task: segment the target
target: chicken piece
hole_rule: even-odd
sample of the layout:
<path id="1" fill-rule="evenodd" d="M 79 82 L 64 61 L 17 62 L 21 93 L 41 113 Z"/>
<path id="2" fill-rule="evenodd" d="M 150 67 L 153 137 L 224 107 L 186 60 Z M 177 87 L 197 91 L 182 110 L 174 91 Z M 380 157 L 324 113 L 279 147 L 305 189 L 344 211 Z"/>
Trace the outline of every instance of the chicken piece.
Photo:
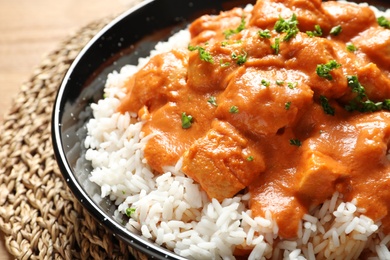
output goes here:
<path id="1" fill-rule="evenodd" d="M 341 50 L 345 53 L 345 46 L 343 45 L 336 44 L 330 40 L 322 37 L 310 37 L 305 33 L 298 33 L 296 37 L 287 43 L 282 43 L 280 47 L 280 54 L 285 60 L 285 67 L 292 70 L 298 70 L 307 75 L 307 80 L 304 82 L 314 91 L 316 96 L 324 95 L 328 98 L 339 98 L 349 91 L 343 69 L 346 67 L 351 67 L 351 65 L 343 64 L 338 68 L 333 69 L 330 73 L 333 78 L 330 80 L 318 75 L 317 70 L 317 65 L 324 65 L 335 59 L 337 63 L 343 62 L 339 58 Z M 348 59 L 347 62 L 351 62 Z"/>
<path id="2" fill-rule="evenodd" d="M 208 62 L 200 59 L 198 50 L 190 52 L 189 57 L 189 61 L 187 77 L 187 81 L 188 87 L 198 92 L 207 93 L 211 93 L 225 89 L 230 79 L 232 74 L 234 74 L 235 68 L 234 66 L 224 67 L 220 65 L 220 61 L 230 61 L 230 57 L 231 53 L 227 51 L 222 47 L 220 43 L 215 43 L 204 46 L 206 52 L 209 53 L 212 58 L 212 61 Z"/>
<path id="3" fill-rule="evenodd" d="M 243 133 L 247 134 L 262 135 L 275 134 L 278 130 L 288 126 L 292 126 L 295 121 L 306 108 L 312 104 L 313 91 L 307 85 L 302 82 L 304 80 L 302 74 L 296 71 L 276 70 L 262 70 L 253 67 L 245 68 L 241 69 L 231 81 L 226 89 L 216 100 L 220 100 L 216 112 L 216 117 L 222 120 L 227 121 Z M 284 81 L 281 87 L 275 83 L 277 80 Z M 230 110 L 236 107 L 236 112 Z"/>
<path id="4" fill-rule="evenodd" d="M 365 66 L 359 68 L 357 73 L 358 79 L 361 84 L 365 89 L 366 94 L 371 100 L 376 101 L 382 101 L 386 99 L 390 98 L 390 75 L 387 75 L 381 71 L 374 63 L 370 63 Z M 390 57 L 390 55 L 387 56 Z M 390 63 L 390 58 L 389 61 Z"/>
<path id="5" fill-rule="evenodd" d="M 208 45 L 203 44 L 197 47 L 203 48 L 205 53 L 209 54 L 210 60 L 206 61 L 202 59 L 198 49 L 190 52 L 189 56 L 188 75 L 187 80 L 188 86 L 196 91 L 204 93 L 215 93 L 224 90 L 237 72 L 239 68 L 246 66 L 284 66 L 283 60 L 275 56 L 270 46 L 270 41 L 258 37 L 258 28 L 248 28 L 243 31 L 233 35 L 227 40 L 222 40 L 227 44 L 221 44 L 221 42 L 208 42 Z M 245 64 L 239 64 L 238 57 L 246 56 Z M 235 54 L 238 58 L 233 58 Z"/>
<path id="6" fill-rule="evenodd" d="M 366 54 L 371 61 L 375 63 L 380 68 L 387 71 L 387 73 L 390 73 L 390 30 L 382 27 L 377 26 L 369 29 L 363 32 L 350 41 L 358 48 L 358 51 Z"/>
<path id="7" fill-rule="evenodd" d="M 329 23 L 332 27 L 341 25 L 342 31 L 339 35 L 333 37 L 334 39 L 339 40 L 346 42 L 352 38 L 376 23 L 376 18 L 374 13 L 368 6 L 364 7 L 357 5 L 353 3 L 332 1 L 327 2 L 323 2 L 322 6 L 326 14 L 329 19 Z"/>
<path id="8" fill-rule="evenodd" d="M 315 25 L 320 25 L 323 31 L 327 31 L 330 29 L 328 18 L 323 11 L 321 5 L 321 0 L 308 1 L 306 0 L 261 0 L 263 1 L 258 1 L 254 7 L 253 15 L 249 23 L 263 29 L 272 29 L 279 18 L 288 19 L 294 14 L 296 15 L 299 23 L 298 28 L 304 32 L 314 30 Z"/>
<path id="9" fill-rule="evenodd" d="M 390 112 L 379 111 L 374 113 L 363 114 L 354 118 L 356 119 L 350 122 L 356 127 L 358 133 L 357 140 L 357 144 L 354 153 L 359 168 L 368 167 L 369 170 L 372 165 L 388 165 L 388 159 L 387 157 L 389 148 L 390 138 Z M 370 164 L 362 163 L 369 160 Z"/>
<path id="10" fill-rule="evenodd" d="M 199 183 L 206 192 L 210 198 L 214 198 L 220 201 L 233 196 L 250 184 L 266 167 L 261 154 L 251 147 L 245 137 L 238 133 L 236 129 L 228 123 L 215 120 L 212 124 L 212 128 L 204 137 L 197 140 L 184 155 L 182 169 L 185 173 Z"/>
<path id="11" fill-rule="evenodd" d="M 177 92 L 185 87 L 187 74 L 188 58 L 188 50 L 177 50 L 157 55 L 151 58 L 149 62 L 132 77 L 128 81 L 126 85 L 127 90 L 127 94 L 118 108 L 118 111 L 123 113 L 127 111 L 138 113 L 138 111 L 146 106 L 149 112 L 153 112 L 170 101 L 173 101 L 177 99 Z"/>
<path id="12" fill-rule="evenodd" d="M 353 188 L 349 194 L 347 194 L 346 199 L 356 198 L 358 206 L 364 208 L 366 211 L 365 215 L 369 216 L 375 221 L 381 220 L 382 224 L 386 223 L 390 223 L 390 207 L 387 202 L 390 195 L 390 185 L 389 181 L 390 173 L 389 155 L 390 131 L 390 112 L 379 111 L 374 113 L 361 114 L 353 118 L 350 122 L 357 128 L 357 143 L 353 153 L 354 163 L 354 169 L 357 170 L 352 182 Z M 389 232 L 389 226 L 385 226 L 385 232 Z"/>
<path id="13" fill-rule="evenodd" d="M 342 165 L 342 163 L 318 151 L 307 149 L 302 156 L 301 162 L 298 168 L 297 178 L 298 178 L 296 191 L 297 197 L 306 202 L 310 208 L 310 206 L 317 206 L 327 199 L 329 199 L 336 190 L 338 185 L 348 185 L 347 181 L 349 174 L 348 168 Z"/>
<path id="14" fill-rule="evenodd" d="M 220 41 L 225 40 L 225 36 L 223 32 L 229 30 L 233 30 L 240 26 L 243 16 L 247 21 L 250 17 L 250 14 L 246 12 L 241 8 L 235 8 L 229 11 L 221 12 L 219 16 L 211 15 L 204 15 L 197 19 L 189 26 L 189 30 L 191 34 L 191 44 L 195 45 L 202 44 L 206 42 L 215 41 Z"/>

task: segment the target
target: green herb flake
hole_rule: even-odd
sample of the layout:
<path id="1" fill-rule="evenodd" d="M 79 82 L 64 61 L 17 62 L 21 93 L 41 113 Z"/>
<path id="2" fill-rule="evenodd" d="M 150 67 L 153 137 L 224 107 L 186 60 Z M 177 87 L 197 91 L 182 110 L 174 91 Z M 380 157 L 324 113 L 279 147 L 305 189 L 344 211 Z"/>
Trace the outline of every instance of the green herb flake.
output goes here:
<path id="1" fill-rule="evenodd" d="M 225 39 L 229 39 L 231 36 L 235 34 L 235 30 L 231 29 L 224 31 L 223 33 L 225 37 Z"/>
<path id="2" fill-rule="evenodd" d="M 349 75 L 351 76 L 347 76 L 347 83 L 353 93 L 356 93 L 356 97 L 352 100 L 345 107 L 346 110 L 349 111 L 370 112 L 373 112 L 379 110 L 383 108 L 383 102 L 381 102 L 375 103 L 368 99 L 364 88 L 359 81 L 357 76 L 355 75 Z"/>
<path id="3" fill-rule="evenodd" d="M 335 36 L 339 35 L 342 31 L 342 29 L 341 25 L 338 25 L 336 26 L 332 28 L 331 27 L 330 34 L 334 36 Z"/>
<path id="4" fill-rule="evenodd" d="M 281 80 L 277 80 L 275 81 L 276 85 L 281 86 L 283 86 L 285 82 Z"/>
<path id="5" fill-rule="evenodd" d="M 245 159 L 248 161 L 253 161 L 254 159 L 254 157 L 252 155 L 248 157 Z"/>
<path id="6" fill-rule="evenodd" d="M 287 102 L 285 104 L 285 110 L 289 110 L 291 106 L 292 101 L 291 103 L 291 101 Z"/>
<path id="7" fill-rule="evenodd" d="M 323 109 L 326 114 L 334 116 L 335 112 L 335 110 L 329 103 L 329 101 L 325 96 L 321 95 L 320 98 L 320 102 Z"/>
<path id="8" fill-rule="evenodd" d="M 132 217 L 130 216 L 135 213 L 136 209 L 134 208 L 129 208 L 131 207 L 127 208 L 125 211 L 125 213 L 128 217 Z"/>
<path id="9" fill-rule="evenodd" d="M 318 64 L 316 68 L 316 72 L 318 76 L 331 80 L 333 79 L 333 77 L 330 73 L 331 71 L 340 67 L 341 67 L 341 64 L 338 63 L 334 60 L 332 60 L 325 64 Z"/>
<path id="10" fill-rule="evenodd" d="M 199 54 L 199 58 L 203 61 L 209 62 L 210 63 L 214 63 L 214 61 L 212 55 L 202 47 L 198 46 L 193 46 L 189 45 L 188 48 L 188 50 L 193 51 L 197 50 Z"/>
<path id="11" fill-rule="evenodd" d="M 264 79 L 262 79 L 261 82 L 262 85 L 266 87 L 269 87 L 270 83 L 270 82 Z"/>
<path id="12" fill-rule="evenodd" d="M 315 25 L 314 30 L 315 31 L 307 31 L 306 34 L 310 37 L 318 37 L 322 36 L 322 30 L 320 26 L 319 25 Z"/>
<path id="13" fill-rule="evenodd" d="M 182 126 L 183 129 L 187 129 L 191 127 L 193 121 L 193 117 L 190 115 L 186 115 L 186 114 L 184 111 L 181 116 L 181 120 Z"/>
<path id="14" fill-rule="evenodd" d="M 271 35 L 269 30 L 267 29 L 263 30 L 259 30 L 258 33 L 259 37 L 262 38 L 267 39 L 271 38 Z"/>
<path id="15" fill-rule="evenodd" d="M 290 89 L 294 89 L 298 86 L 298 82 L 288 82 L 287 85 Z"/>
<path id="16" fill-rule="evenodd" d="M 389 110 L 390 110 L 390 99 L 385 99 L 382 103 L 382 109 Z"/>
<path id="17" fill-rule="evenodd" d="M 298 139 L 290 139 L 290 145 L 298 146 L 298 147 L 302 146 L 302 142 Z"/>
<path id="18" fill-rule="evenodd" d="M 295 37 L 299 31 L 298 26 L 297 28 L 298 22 L 297 17 L 295 13 L 294 13 L 291 18 L 286 20 L 281 17 L 279 17 L 279 20 L 275 23 L 274 28 L 275 31 L 279 33 L 283 32 L 287 34 L 283 37 L 283 41 L 289 41 L 290 39 Z"/>
<path id="19" fill-rule="evenodd" d="M 389 110 L 390 108 L 390 100 L 388 99 L 383 100 L 385 101 L 379 102 L 374 102 L 368 99 L 364 88 L 359 81 L 357 76 L 355 75 L 351 75 L 353 76 L 347 76 L 347 79 L 348 85 L 353 93 L 356 93 L 356 97 L 352 100 L 345 107 L 346 110 L 349 111 L 370 112 L 374 112 L 382 109 Z"/>
<path id="20" fill-rule="evenodd" d="M 217 102 L 216 101 L 216 97 L 212 96 L 210 96 L 208 100 L 207 101 L 207 102 L 216 107 L 218 106 Z"/>
<path id="21" fill-rule="evenodd" d="M 239 111 L 238 107 L 233 105 L 233 106 L 230 107 L 229 112 L 230 113 L 235 114 L 239 112 Z"/>
<path id="22" fill-rule="evenodd" d="M 228 41 L 222 41 L 221 44 L 222 47 L 224 47 L 230 44 L 229 43 Z"/>
<path id="23" fill-rule="evenodd" d="M 383 27 L 387 29 L 390 29 L 390 21 L 383 16 L 381 16 L 377 18 L 377 23 L 378 21 L 379 26 Z"/>
<path id="24" fill-rule="evenodd" d="M 273 53 L 277 55 L 278 53 L 279 55 L 280 47 L 280 40 L 279 38 L 275 38 L 274 44 L 271 44 L 271 49 L 275 52 Z"/>
<path id="25" fill-rule="evenodd" d="M 245 20 L 245 16 L 243 15 L 241 19 L 240 25 L 235 29 L 229 29 L 224 31 L 223 33 L 225 37 L 225 39 L 229 39 L 231 36 L 240 32 L 245 29 L 246 24 Z"/>
<path id="26" fill-rule="evenodd" d="M 366 97 L 365 89 L 361 84 L 359 81 L 357 76 L 355 75 L 351 75 L 353 76 L 347 76 L 347 83 L 348 85 L 351 89 L 353 93 L 357 93 L 357 98 L 359 102 L 360 101 L 364 98 Z"/>
<path id="27" fill-rule="evenodd" d="M 233 52 L 231 56 L 233 60 L 236 60 L 236 64 L 240 65 L 240 66 L 244 64 L 247 60 L 247 52 L 244 50 L 242 50 L 240 54 L 238 54 L 235 52 Z"/>
<path id="28" fill-rule="evenodd" d="M 347 44 L 346 48 L 349 52 L 353 52 L 357 51 L 357 47 L 355 45 L 351 44 Z"/>
<path id="29" fill-rule="evenodd" d="M 225 63 L 221 58 L 220 63 L 220 67 L 225 68 L 230 66 L 231 64 L 231 63 L 226 61 Z"/>
<path id="30" fill-rule="evenodd" d="M 367 101 L 362 102 L 362 105 L 361 112 L 374 112 L 380 110 L 382 107 L 382 102 L 378 102 L 376 103 L 370 100 L 365 100 Z"/>

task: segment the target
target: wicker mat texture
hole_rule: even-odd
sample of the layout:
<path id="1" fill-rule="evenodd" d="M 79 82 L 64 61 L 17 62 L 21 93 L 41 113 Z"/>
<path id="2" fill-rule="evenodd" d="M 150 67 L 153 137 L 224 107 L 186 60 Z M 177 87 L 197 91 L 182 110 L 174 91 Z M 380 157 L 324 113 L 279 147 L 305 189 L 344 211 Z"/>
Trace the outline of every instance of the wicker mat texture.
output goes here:
<path id="1" fill-rule="evenodd" d="M 68 189 L 57 166 L 52 149 L 50 128 L 51 114 L 56 92 L 67 69 L 80 50 L 99 30 L 112 19 L 107 18 L 89 25 L 83 28 L 73 36 L 59 46 L 58 50 L 46 57 L 34 72 L 30 80 L 22 86 L 16 98 L 10 111 L 5 116 L 4 124 L 0 128 L 0 228 L 4 235 L 7 249 L 16 259 L 133 259 L 146 259 L 146 256 L 128 246 L 114 237 L 90 216 Z"/>

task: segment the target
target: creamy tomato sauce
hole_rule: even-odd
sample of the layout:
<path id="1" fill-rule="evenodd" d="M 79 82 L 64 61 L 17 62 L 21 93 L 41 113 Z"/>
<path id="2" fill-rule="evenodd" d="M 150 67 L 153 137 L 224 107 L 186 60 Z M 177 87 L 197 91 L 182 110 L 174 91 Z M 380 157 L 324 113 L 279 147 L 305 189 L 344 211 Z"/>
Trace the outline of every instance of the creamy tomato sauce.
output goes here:
<path id="1" fill-rule="evenodd" d="M 387 157 L 390 134 L 390 116 L 388 102 L 390 95 L 390 30 L 378 25 L 377 19 L 371 9 L 343 2 L 300 1 L 290 0 L 259 0 L 250 13 L 238 8 L 213 16 L 202 16 L 190 25 L 191 41 L 188 50 L 176 50 L 156 56 L 127 82 L 128 95 L 119 106 L 118 111 L 138 113 L 139 119 L 144 121 L 143 132 L 156 135 L 147 142 L 144 156 L 157 175 L 163 172 L 164 166 L 173 165 L 183 156 L 183 172 L 199 183 L 209 196 L 220 201 L 241 192 L 251 192 L 250 206 L 255 216 L 271 211 L 279 227 L 279 236 L 286 238 L 296 237 L 299 220 L 313 207 L 319 205 L 337 191 L 343 194 L 346 201 L 356 199 L 358 206 L 366 210 L 365 214 L 376 221 L 381 220 L 386 232 L 390 232 L 390 165 Z"/>

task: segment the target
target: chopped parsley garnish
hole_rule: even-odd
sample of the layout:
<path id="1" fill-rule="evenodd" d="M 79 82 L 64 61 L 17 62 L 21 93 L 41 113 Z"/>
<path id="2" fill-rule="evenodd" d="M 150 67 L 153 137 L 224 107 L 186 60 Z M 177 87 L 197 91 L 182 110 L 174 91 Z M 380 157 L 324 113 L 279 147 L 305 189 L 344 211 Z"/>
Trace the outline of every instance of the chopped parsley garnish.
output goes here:
<path id="1" fill-rule="evenodd" d="M 390 29 L 390 21 L 383 16 L 381 16 L 377 18 L 377 23 L 378 21 L 379 26 L 383 27 L 387 29 Z"/>
<path id="2" fill-rule="evenodd" d="M 214 61 L 212 55 L 202 47 L 198 46 L 193 46 L 189 45 L 188 48 L 188 50 L 193 51 L 198 50 L 199 56 L 199 58 L 203 61 L 209 62 L 210 63 L 214 63 Z"/>
<path id="3" fill-rule="evenodd" d="M 317 37 L 322 36 L 322 30 L 320 26 L 319 25 L 315 25 L 314 31 L 307 31 L 306 34 L 310 37 Z"/>
<path id="4" fill-rule="evenodd" d="M 302 146 L 302 142 L 298 139 L 290 139 L 290 145 L 294 145 L 300 147 L 298 146 Z"/>
<path id="5" fill-rule="evenodd" d="M 285 104 L 285 109 L 288 110 L 290 109 L 291 105 L 291 101 L 287 102 Z"/>
<path id="6" fill-rule="evenodd" d="M 266 79 L 262 79 L 261 82 L 262 85 L 268 87 L 270 84 L 270 82 L 265 80 Z"/>
<path id="7" fill-rule="evenodd" d="M 346 48 L 348 51 L 353 52 L 357 50 L 357 47 L 355 45 L 351 44 L 347 44 Z"/>
<path id="8" fill-rule="evenodd" d="M 251 155 L 252 156 L 247 157 L 247 161 L 253 161 L 254 159 L 255 158 Z"/>
<path id="9" fill-rule="evenodd" d="M 229 67 L 231 65 L 230 62 L 226 62 L 228 61 L 224 62 L 221 58 L 220 62 L 220 66 L 224 68 Z"/>
<path id="10" fill-rule="evenodd" d="M 330 34 L 334 36 L 335 36 L 339 35 L 342 31 L 342 29 L 341 25 L 338 25 L 334 27 L 330 30 Z"/>
<path id="11" fill-rule="evenodd" d="M 290 89 L 294 89 L 298 86 L 298 82 L 288 82 L 287 85 Z"/>
<path id="12" fill-rule="evenodd" d="M 317 65 L 316 72 L 318 76 L 331 80 L 333 79 L 332 75 L 330 73 L 331 71 L 340 67 L 341 67 L 341 64 L 338 63 L 334 60 L 332 60 L 325 64 L 321 64 Z"/>
<path id="13" fill-rule="evenodd" d="M 274 44 L 271 44 L 271 49 L 275 51 L 274 52 L 276 55 L 279 54 L 280 48 L 280 40 L 279 38 L 275 38 Z"/>
<path id="14" fill-rule="evenodd" d="M 235 29 L 229 29 L 224 31 L 223 34 L 225 35 L 225 39 L 229 39 L 231 36 L 240 32 L 245 29 L 246 24 L 245 20 L 245 16 L 243 15 L 241 19 L 241 22 L 239 26 Z"/>
<path id="15" fill-rule="evenodd" d="M 131 215 L 135 213 L 136 209 L 134 208 L 128 208 L 125 210 L 125 214 L 129 217 L 131 217 Z"/>
<path id="16" fill-rule="evenodd" d="M 276 80 L 275 83 L 279 86 L 280 86 L 284 85 L 284 81 L 280 80 Z"/>
<path id="17" fill-rule="evenodd" d="M 383 102 L 379 102 L 375 103 L 374 102 L 370 100 L 367 100 L 363 102 L 362 101 L 362 105 L 361 112 L 374 112 L 379 110 L 383 108 L 382 107 Z"/>
<path id="18" fill-rule="evenodd" d="M 182 126 L 183 129 L 187 129 L 191 127 L 193 121 L 193 117 L 190 115 L 186 115 L 186 114 L 184 111 L 181 116 L 181 120 Z"/>
<path id="19" fill-rule="evenodd" d="M 225 40 L 227 41 L 222 41 L 221 44 L 222 47 L 225 47 L 229 45 L 236 44 L 242 44 L 242 40 L 237 40 L 233 42 L 231 41 Z"/>
<path id="20" fill-rule="evenodd" d="M 355 75 L 351 75 L 353 76 L 347 76 L 347 79 L 348 85 L 353 93 L 356 93 L 356 97 L 352 100 L 345 107 L 346 110 L 349 111 L 370 112 L 374 112 L 382 109 L 389 110 L 390 110 L 390 99 L 385 99 L 384 101 L 380 102 L 376 102 L 376 103 L 372 101 L 367 97 L 364 86 L 362 86 L 358 79 L 359 78 Z"/>
<path id="21" fill-rule="evenodd" d="M 271 38 L 271 35 L 269 30 L 267 29 L 263 30 L 259 30 L 258 33 L 259 37 L 262 38 L 268 39 Z"/>
<path id="22" fill-rule="evenodd" d="M 233 52 L 231 56 L 233 60 L 236 60 L 236 62 L 238 65 L 242 65 L 243 64 L 247 61 L 247 52 L 244 50 L 242 50 L 240 54 L 238 54 L 235 52 Z"/>
<path id="23" fill-rule="evenodd" d="M 384 104 L 383 102 L 379 102 L 375 103 L 368 99 L 364 88 L 359 81 L 357 76 L 355 75 L 351 75 L 353 76 L 347 76 L 347 81 L 348 85 L 353 93 L 356 93 L 356 97 L 352 100 L 344 108 L 348 111 L 373 112 L 382 109 L 382 105 L 385 104 L 385 110 L 387 106 L 387 100 L 385 100 Z"/>
<path id="24" fill-rule="evenodd" d="M 389 110 L 390 110 L 390 99 L 385 99 L 382 103 L 382 109 Z"/>
<path id="25" fill-rule="evenodd" d="M 366 98 L 365 88 L 361 85 L 359 81 L 357 76 L 355 75 L 351 75 L 353 76 L 347 76 L 347 81 L 348 85 L 351 89 L 353 93 L 357 93 L 356 100 L 357 98 L 359 102 L 360 101 L 364 98 Z"/>
<path id="26" fill-rule="evenodd" d="M 274 28 L 275 31 L 279 33 L 283 32 L 287 34 L 283 37 L 283 41 L 288 41 L 292 38 L 296 36 L 299 31 L 298 26 L 297 28 L 298 22 L 295 12 L 291 18 L 286 20 L 281 17 L 279 17 L 279 20 L 275 23 Z"/>
<path id="27" fill-rule="evenodd" d="M 233 106 L 230 107 L 229 112 L 229 113 L 233 113 L 234 114 L 239 112 L 239 111 L 238 107 L 233 105 Z"/>
<path id="28" fill-rule="evenodd" d="M 335 110 L 329 103 L 329 101 L 325 96 L 321 95 L 320 98 L 320 102 L 323 109 L 326 114 L 334 116 L 333 115 L 335 114 Z"/>
<path id="29" fill-rule="evenodd" d="M 216 103 L 216 98 L 214 96 L 210 96 L 210 97 L 207 101 L 207 102 L 216 107 L 219 105 Z"/>

